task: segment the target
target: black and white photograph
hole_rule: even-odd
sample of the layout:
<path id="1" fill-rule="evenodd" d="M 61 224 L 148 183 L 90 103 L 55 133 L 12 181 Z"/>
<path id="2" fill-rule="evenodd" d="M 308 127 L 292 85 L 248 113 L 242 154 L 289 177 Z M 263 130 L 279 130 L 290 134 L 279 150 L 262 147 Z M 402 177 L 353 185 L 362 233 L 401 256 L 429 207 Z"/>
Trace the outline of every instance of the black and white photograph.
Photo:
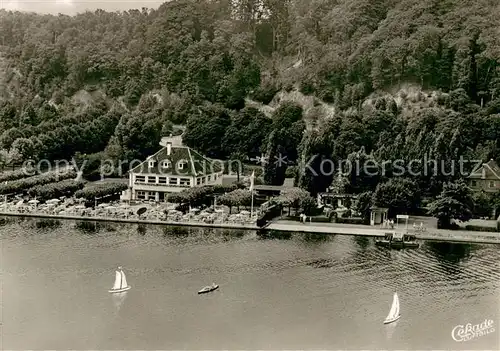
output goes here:
<path id="1" fill-rule="evenodd" d="M 0 350 L 260 351 L 323 350 L 500 351 L 500 0 L 0 0 Z"/>

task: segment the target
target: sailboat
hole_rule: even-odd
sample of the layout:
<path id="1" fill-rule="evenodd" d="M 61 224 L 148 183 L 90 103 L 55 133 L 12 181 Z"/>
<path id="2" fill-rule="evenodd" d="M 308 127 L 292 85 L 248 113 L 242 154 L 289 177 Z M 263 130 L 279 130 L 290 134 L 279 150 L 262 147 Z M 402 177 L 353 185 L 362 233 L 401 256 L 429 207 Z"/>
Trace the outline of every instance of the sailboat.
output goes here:
<path id="1" fill-rule="evenodd" d="M 118 293 L 126 291 L 130 289 L 132 287 L 127 285 L 126 277 L 122 269 L 122 267 L 118 267 L 118 269 L 116 272 L 115 281 L 112 289 L 108 290 L 111 293 Z"/>
<path id="2" fill-rule="evenodd" d="M 399 299 L 397 293 L 394 293 L 392 305 L 388 315 L 387 316 L 384 322 L 384 324 L 388 324 L 393 322 L 399 319 L 400 317 L 400 312 Z"/>

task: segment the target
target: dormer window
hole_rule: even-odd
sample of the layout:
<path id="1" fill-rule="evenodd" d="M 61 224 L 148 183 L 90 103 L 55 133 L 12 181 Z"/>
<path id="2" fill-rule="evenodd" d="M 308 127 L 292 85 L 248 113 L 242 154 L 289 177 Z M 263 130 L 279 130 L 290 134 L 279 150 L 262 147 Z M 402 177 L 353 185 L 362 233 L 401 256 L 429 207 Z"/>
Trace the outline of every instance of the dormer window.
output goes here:
<path id="1" fill-rule="evenodd" d="M 163 160 L 161 166 L 162 164 L 162 168 L 169 168 L 171 167 L 171 163 L 170 160 Z"/>
<path id="2" fill-rule="evenodd" d="M 156 164 L 155 160 L 149 160 L 148 164 L 149 168 L 154 168 L 155 166 L 155 162 Z"/>
<path id="3" fill-rule="evenodd" d="M 183 169 L 186 167 L 187 163 L 187 162 L 183 160 L 178 163 L 178 168 L 182 170 Z"/>

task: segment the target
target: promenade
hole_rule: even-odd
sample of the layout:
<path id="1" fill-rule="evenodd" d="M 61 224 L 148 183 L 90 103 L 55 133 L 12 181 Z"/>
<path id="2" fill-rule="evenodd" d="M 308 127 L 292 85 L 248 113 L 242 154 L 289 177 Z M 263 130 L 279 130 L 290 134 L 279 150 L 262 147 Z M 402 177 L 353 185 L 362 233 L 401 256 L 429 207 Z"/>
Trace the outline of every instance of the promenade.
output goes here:
<path id="1" fill-rule="evenodd" d="M 162 225 L 173 226 L 205 227 L 213 228 L 230 229 L 258 230 L 258 227 L 254 224 L 226 223 L 207 223 L 199 221 L 176 221 L 160 220 L 148 219 L 126 218 L 109 217 L 99 216 L 89 216 L 69 215 L 37 213 L 2 212 L 0 212 L 0 216 L 21 217 L 68 220 L 88 221 L 111 222 L 119 223 L 140 224 Z"/>
<path id="2" fill-rule="evenodd" d="M 181 226 L 215 228 L 228 229 L 253 230 L 275 231 L 337 235 L 349 235 L 373 237 L 384 237 L 386 233 L 395 232 L 406 232 L 405 228 L 401 226 L 399 228 L 389 229 L 359 225 L 350 225 L 330 223 L 306 223 L 284 220 L 278 220 L 269 224 L 266 228 L 262 229 L 251 223 L 234 223 L 222 222 L 208 223 L 200 221 L 176 221 L 155 219 L 123 218 L 100 216 L 88 216 L 57 214 L 35 213 L 5 212 L 1 211 L 0 216 L 42 218 L 58 219 L 63 220 L 94 221 L 136 224 L 144 224 L 174 226 Z M 500 244 L 500 233 L 481 232 L 453 230 L 429 229 L 424 232 L 416 232 L 409 227 L 408 233 L 415 234 L 416 238 L 420 240 L 470 243 L 493 244 Z"/>
<path id="3" fill-rule="evenodd" d="M 406 228 L 403 225 L 398 228 L 388 229 L 359 225 L 347 225 L 331 223 L 306 223 L 284 220 L 278 220 L 268 225 L 264 230 L 271 230 L 291 232 L 314 233 L 364 236 L 379 237 L 384 237 L 386 233 L 395 232 L 407 232 Z M 500 244 L 500 233 L 488 232 L 480 232 L 457 230 L 446 230 L 429 228 L 426 232 L 417 232 L 411 228 L 408 228 L 408 233 L 413 234 L 420 240 L 458 242 L 496 244 Z"/>

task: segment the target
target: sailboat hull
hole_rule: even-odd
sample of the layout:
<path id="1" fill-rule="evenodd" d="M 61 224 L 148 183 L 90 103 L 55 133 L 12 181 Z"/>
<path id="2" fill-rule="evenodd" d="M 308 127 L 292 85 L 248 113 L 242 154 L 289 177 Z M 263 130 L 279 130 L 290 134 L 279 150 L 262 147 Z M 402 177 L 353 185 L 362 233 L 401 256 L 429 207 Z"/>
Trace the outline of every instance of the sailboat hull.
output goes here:
<path id="1" fill-rule="evenodd" d="M 130 290 L 131 288 L 131 286 L 129 286 L 119 289 L 111 289 L 107 291 L 110 293 L 118 293 Z"/>
<path id="2" fill-rule="evenodd" d="M 210 286 L 206 287 L 199 291 L 198 290 L 198 294 L 203 294 L 208 293 L 212 291 L 216 290 L 220 287 L 217 285 L 215 286 Z"/>
<path id="3" fill-rule="evenodd" d="M 393 318 L 387 319 L 384 321 L 384 324 L 389 324 L 396 321 L 400 318 L 400 315 L 397 316 Z"/>

